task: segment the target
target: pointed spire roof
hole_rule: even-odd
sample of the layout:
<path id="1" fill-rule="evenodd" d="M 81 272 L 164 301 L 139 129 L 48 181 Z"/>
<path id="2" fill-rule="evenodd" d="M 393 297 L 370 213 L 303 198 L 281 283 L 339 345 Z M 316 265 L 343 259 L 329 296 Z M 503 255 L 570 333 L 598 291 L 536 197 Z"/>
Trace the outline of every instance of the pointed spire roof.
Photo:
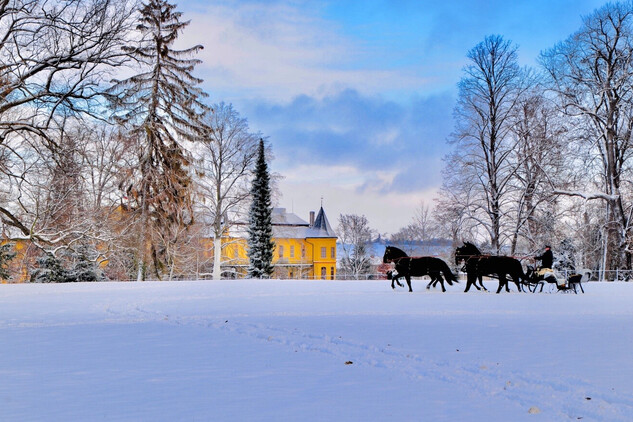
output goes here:
<path id="1" fill-rule="evenodd" d="M 314 224 L 310 229 L 309 234 L 305 237 L 318 238 L 337 238 L 336 234 L 332 228 L 322 207 L 321 207 L 315 219 Z"/>

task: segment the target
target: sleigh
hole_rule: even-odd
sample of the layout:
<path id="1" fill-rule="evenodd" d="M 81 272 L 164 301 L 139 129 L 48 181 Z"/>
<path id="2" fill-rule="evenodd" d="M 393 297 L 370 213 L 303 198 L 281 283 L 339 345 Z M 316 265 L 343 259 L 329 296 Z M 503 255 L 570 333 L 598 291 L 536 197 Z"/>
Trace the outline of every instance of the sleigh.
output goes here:
<path id="1" fill-rule="evenodd" d="M 588 281 L 590 274 L 590 270 L 583 270 L 578 273 L 571 274 L 566 277 L 558 272 L 549 269 L 543 272 L 539 272 L 533 266 L 528 266 L 526 272 L 527 280 L 525 283 L 530 291 L 534 293 L 538 290 L 540 292 L 546 291 L 551 293 L 558 292 L 572 292 L 577 294 L 579 289 L 584 294 L 582 283 Z"/>

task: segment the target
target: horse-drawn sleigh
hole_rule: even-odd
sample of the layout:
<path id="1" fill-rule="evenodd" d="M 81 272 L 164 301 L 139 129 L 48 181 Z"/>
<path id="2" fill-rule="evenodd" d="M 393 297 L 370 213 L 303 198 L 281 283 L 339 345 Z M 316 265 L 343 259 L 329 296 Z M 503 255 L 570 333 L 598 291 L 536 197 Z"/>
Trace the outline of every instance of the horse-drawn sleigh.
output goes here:
<path id="1" fill-rule="evenodd" d="M 582 282 L 587 280 L 587 271 L 565 277 L 553 272 L 539 272 L 529 265 L 525 273 L 520 261 L 513 257 L 482 254 L 474 244 L 465 241 L 463 246 L 457 248 L 455 252 L 455 264 L 459 265 L 463 261 L 463 270 L 467 275 L 467 283 L 464 291 L 468 292 L 472 285 L 478 290 L 487 290 L 483 284 L 482 280 L 484 276 L 499 279 L 499 285 L 496 293 L 500 293 L 503 288 L 509 293 L 509 280 L 513 281 L 519 292 L 535 292 L 540 288 L 541 293 L 547 284 L 549 292 L 557 291 L 577 293 L 578 287 L 584 293 Z M 427 285 L 427 289 L 439 282 L 445 293 L 444 279 L 451 285 L 458 280 L 445 262 L 439 258 L 431 257 L 409 257 L 404 251 L 392 246 L 387 246 L 383 258 L 383 263 L 395 263 L 395 270 L 387 272 L 387 278 L 392 280 L 391 286 L 395 289 L 395 284 L 403 286 L 398 280 L 404 277 L 412 293 L 411 276 L 430 276 L 431 280 Z"/>
<path id="2" fill-rule="evenodd" d="M 464 246 L 457 248 L 455 254 L 456 264 L 464 260 L 464 268 L 467 273 L 468 280 L 465 292 L 469 289 L 471 284 L 476 286 L 475 282 L 478 278 L 481 285 L 482 275 L 499 279 L 498 294 L 503 287 L 509 292 L 507 276 L 509 276 L 516 285 L 519 291 L 525 291 L 524 286 L 529 291 L 535 293 L 540 286 L 540 293 L 544 287 L 547 283 L 549 292 L 572 292 L 577 293 L 577 287 L 584 293 L 582 282 L 588 279 L 589 270 L 584 270 L 579 274 L 572 274 L 568 276 L 563 276 L 550 269 L 543 271 L 537 271 L 530 265 L 524 273 L 520 261 L 514 257 L 487 255 L 482 254 L 472 243 L 464 242 Z"/>
<path id="3" fill-rule="evenodd" d="M 584 294 L 584 289 L 581 282 L 587 282 L 591 274 L 591 270 L 582 270 L 576 273 L 570 274 L 562 274 L 551 269 L 547 269 L 544 271 L 538 271 L 533 267 L 528 265 L 526 272 L 528 279 L 527 283 L 530 291 L 534 292 L 538 291 L 543 292 L 545 286 L 547 286 L 546 291 L 551 292 L 572 292 L 577 294 L 579 289 Z"/>

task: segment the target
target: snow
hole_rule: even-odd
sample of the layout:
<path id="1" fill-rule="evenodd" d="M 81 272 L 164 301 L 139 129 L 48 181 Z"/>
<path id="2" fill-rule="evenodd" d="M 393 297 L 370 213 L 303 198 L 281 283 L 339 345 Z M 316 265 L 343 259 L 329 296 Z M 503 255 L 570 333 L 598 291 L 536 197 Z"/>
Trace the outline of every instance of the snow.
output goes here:
<path id="1" fill-rule="evenodd" d="M 633 366 L 630 359 L 633 346 L 633 283 L 586 283 L 585 294 L 554 294 L 463 292 L 464 282 L 444 292 L 424 289 L 425 280 L 413 280 L 414 292 L 392 291 L 387 281 L 313 281 L 246 280 L 217 281 L 0 285 L 0 421 L 85 420 L 147 421 L 431 421 L 633 421 Z"/>

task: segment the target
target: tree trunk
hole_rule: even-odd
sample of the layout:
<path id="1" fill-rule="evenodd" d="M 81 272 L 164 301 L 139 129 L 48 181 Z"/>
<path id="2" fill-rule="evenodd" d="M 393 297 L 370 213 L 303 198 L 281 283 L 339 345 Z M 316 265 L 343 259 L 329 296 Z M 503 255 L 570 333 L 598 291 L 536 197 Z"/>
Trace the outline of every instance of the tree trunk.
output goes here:
<path id="1" fill-rule="evenodd" d="M 221 237 L 217 235 L 214 238 L 214 254 L 213 277 L 214 280 L 221 280 L 221 266 L 222 250 Z"/>
<path id="2" fill-rule="evenodd" d="M 138 264 L 137 281 L 139 282 L 143 281 L 144 277 L 144 271 L 146 256 L 146 246 L 147 229 L 149 222 L 148 215 L 146 207 L 146 195 L 143 191 L 143 198 L 141 204 L 142 211 L 140 225 L 139 241 L 138 252 Z"/>

